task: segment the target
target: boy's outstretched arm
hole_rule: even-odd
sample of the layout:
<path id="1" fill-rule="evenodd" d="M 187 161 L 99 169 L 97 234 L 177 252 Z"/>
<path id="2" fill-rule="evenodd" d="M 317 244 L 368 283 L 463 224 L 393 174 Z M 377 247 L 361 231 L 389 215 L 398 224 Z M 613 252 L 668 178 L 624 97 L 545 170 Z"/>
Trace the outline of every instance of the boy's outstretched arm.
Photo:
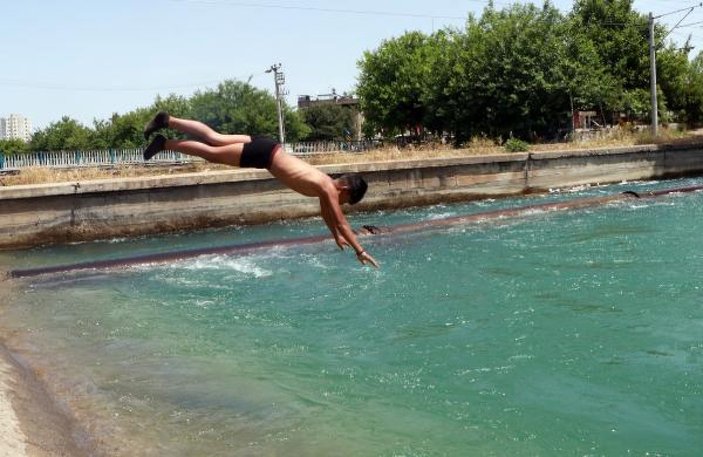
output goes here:
<path id="1" fill-rule="evenodd" d="M 331 216 L 329 208 L 325 205 L 323 205 L 321 200 L 321 215 L 324 221 L 331 233 L 332 233 L 336 243 L 340 249 L 344 250 L 344 248 L 350 245 L 344 238 L 336 227 L 334 221 L 333 217 Z"/>
<path id="2" fill-rule="evenodd" d="M 334 237 L 339 247 L 342 248 L 346 245 L 350 246 L 355 250 L 358 260 L 363 264 L 370 264 L 377 268 L 380 267 L 378 263 L 371 255 L 367 253 L 359 243 L 340 207 L 337 199 L 338 197 L 337 192 L 326 192 L 320 198 L 321 214 L 327 225 Z"/>

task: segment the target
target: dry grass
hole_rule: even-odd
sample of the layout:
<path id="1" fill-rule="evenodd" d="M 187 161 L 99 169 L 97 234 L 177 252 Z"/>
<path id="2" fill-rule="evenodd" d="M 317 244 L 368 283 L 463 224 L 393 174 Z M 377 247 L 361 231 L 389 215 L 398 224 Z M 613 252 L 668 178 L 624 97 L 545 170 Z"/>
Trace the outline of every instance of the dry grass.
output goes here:
<path id="1" fill-rule="evenodd" d="M 156 176 L 200 172 L 217 169 L 229 169 L 229 167 L 199 162 L 180 165 L 161 166 L 145 165 L 130 165 L 102 167 L 69 168 L 63 169 L 40 167 L 30 167 L 22 170 L 18 173 L 4 176 L 0 175 L 0 187 L 7 186 L 68 182 L 148 176 Z"/>
<path id="2" fill-rule="evenodd" d="M 311 156 L 306 160 L 315 165 L 346 163 L 355 163 L 375 161 L 388 161 L 459 157 L 500 154 L 507 153 L 506 149 L 494 140 L 483 137 L 473 137 L 471 141 L 459 148 L 454 148 L 450 145 L 433 144 L 416 147 L 410 146 L 405 148 L 389 147 L 356 154 L 342 154 L 336 153 Z M 607 136 L 581 141 L 534 144 L 530 145 L 530 152 L 596 149 L 622 147 L 649 144 L 682 143 L 703 143 L 703 136 L 691 133 L 676 132 L 663 129 L 657 138 L 647 132 L 635 133 L 615 131 Z"/>
<path id="3" fill-rule="evenodd" d="M 115 167 L 58 169 L 39 167 L 24 169 L 17 174 L 0 176 L 0 186 L 8 186 L 121 178 L 147 176 L 155 176 L 231 169 L 231 167 L 200 162 L 188 164 L 165 166 L 151 165 L 127 165 Z M 459 157 L 498 154 L 506 153 L 506 149 L 490 139 L 480 137 L 473 139 L 461 148 L 454 148 L 449 145 L 436 144 L 424 145 L 419 147 L 411 146 L 404 148 L 388 147 L 361 153 L 335 153 L 314 155 L 304 159 L 314 165 L 337 164 L 369 162 Z M 616 131 L 605 137 L 583 141 L 562 143 L 535 144 L 530 146 L 531 152 L 546 151 L 595 149 L 631 146 L 645 144 L 703 144 L 702 132 L 685 133 L 668 131 L 664 129 L 659 136 L 655 138 L 647 132 L 635 133 Z"/>

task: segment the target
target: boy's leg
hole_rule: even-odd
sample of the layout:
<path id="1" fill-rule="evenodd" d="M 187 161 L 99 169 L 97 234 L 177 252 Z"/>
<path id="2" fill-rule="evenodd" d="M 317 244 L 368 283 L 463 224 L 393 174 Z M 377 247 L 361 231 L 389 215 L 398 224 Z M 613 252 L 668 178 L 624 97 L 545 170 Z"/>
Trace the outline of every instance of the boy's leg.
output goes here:
<path id="1" fill-rule="evenodd" d="M 208 144 L 215 146 L 219 146 L 238 143 L 246 143 L 251 141 L 250 135 L 227 135 L 218 133 L 202 122 L 186 119 L 177 118 L 170 115 L 166 112 L 160 111 L 146 125 L 144 129 L 144 136 L 146 140 L 154 133 L 161 129 L 170 127 L 182 132 L 195 136 L 203 140 Z"/>
<path id="2" fill-rule="evenodd" d="M 158 133 L 146 147 L 143 153 L 143 157 L 145 161 L 147 161 L 154 157 L 157 153 L 163 150 L 165 145 L 166 139 L 163 135 L 159 134 Z"/>
<path id="3" fill-rule="evenodd" d="M 169 114 L 160 110 L 145 126 L 144 129 L 144 138 L 148 140 L 150 135 L 161 129 L 167 128 L 168 124 Z"/>
<path id="4" fill-rule="evenodd" d="M 240 158 L 242 153 L 243 147 L 242 143 L 229 144 L 221 146 L 213 146 L 201 142 L 190 140 L 167 140 L 163 149 L 181 152 L 188 155 L 200 157 L 210 162 L 238 167 L 240 163 Z"/>
<path id="5" fill-rule="evenodd" d="M 200 157 L 210 162 L 238 167 L 244 145 L 242 143 L 230 144 L 222 146 L 212 146 L 198 141 L 188 140 L 169 140 L 160 134 L 155 136 L 151 142 L 146 148 L 144 154 L 144 159 L 148 160 L 162 150 L 170 150 L 180 152 L 188 155 Z"/>
<path id="6" fill-rule="evenodd" d="M 214 146 L 221 146 L 235 144 L 247 143 L 251 141 L 250 135 L 239 135 L 235 134 L 231 135 L 223 134 L 217 132 L 205 124 L 201 122 L 193 120 L 177 118 L 173 116 L 169 116 L 168 123 L 168 127 L 172 128 L 179 131 L 199 138 L 203 140 L 208 144 Z"/>

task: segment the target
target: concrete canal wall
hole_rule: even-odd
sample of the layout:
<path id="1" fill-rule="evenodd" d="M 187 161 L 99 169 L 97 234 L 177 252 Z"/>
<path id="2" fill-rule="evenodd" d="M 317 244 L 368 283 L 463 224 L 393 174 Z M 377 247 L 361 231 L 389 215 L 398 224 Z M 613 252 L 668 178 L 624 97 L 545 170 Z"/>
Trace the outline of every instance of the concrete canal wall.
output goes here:
<path id="1" fill-rule="evenodd" d="M 250 224 L 282 219 L 319 215 L 318 200 L 301 196 L 284 188 L 265 171 L 232 169 L 232 171 L 41 185 L 0 187 L 0 250 L 45 244 L 140 235 L 234 224 Z M 361 172 L 369 184 L 369 190 L 363 202 L 353 207 L 345 207 L 347 212 L 430 204 L 545 191 L 551 188 L 701 174 L 703 170 L 703 145 L 683 147 L 649 145 L 605 150 L 505 154 L 488 156 L 368 163 L 319 167 L 327 173 Z"/>

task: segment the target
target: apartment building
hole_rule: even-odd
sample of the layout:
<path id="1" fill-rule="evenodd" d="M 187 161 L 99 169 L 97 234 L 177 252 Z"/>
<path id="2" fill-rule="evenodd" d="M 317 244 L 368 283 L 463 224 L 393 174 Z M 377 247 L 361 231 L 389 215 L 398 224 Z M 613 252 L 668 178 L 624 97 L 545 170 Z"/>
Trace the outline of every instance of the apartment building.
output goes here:
<path id="1" fill-rule="evenodd" d="M 0 118 L 0 139 L 20 139 L 27 142 L 31 139 L 32 131 L 32 125 L 30 120 L 19 114 L 11 114 L 6 118 Z"/>

